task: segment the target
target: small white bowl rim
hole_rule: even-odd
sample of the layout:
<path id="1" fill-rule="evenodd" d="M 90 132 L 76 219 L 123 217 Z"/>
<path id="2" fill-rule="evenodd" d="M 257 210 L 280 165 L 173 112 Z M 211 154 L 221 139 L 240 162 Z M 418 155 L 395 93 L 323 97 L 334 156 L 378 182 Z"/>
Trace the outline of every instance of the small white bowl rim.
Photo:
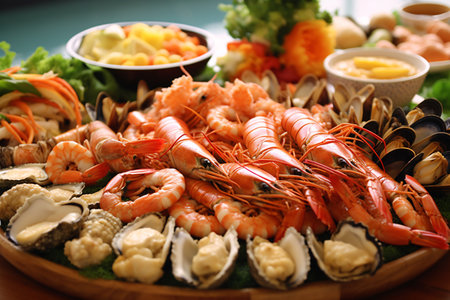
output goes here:
<path id="1" fill-rule="evenodd" d="M 413 80 L 421 77 L 425 75 L 429 72 L 430 66 L 429 62 L 421 56 L 395 49 L 377 48 L 367 48 L 362 47 L 358 48 L 354 48 L 342 50 L 337 50 L 325 58 L 324 63 L 324 67 L 327 72 L 336 76 L 344 78 L 349 80 L 366 83 L 380 84 L 397 83 Z M 342 56 L 346 57 L 348 54 L 349 57 L 360 56 L 384 56 L 389 58 L 393 58 L 404 61 L 403 57 L 409 57 L 410 60 L 417 61 L 413 66 L 417 69 L 417 73 L 411 76 L 392 79 L 384 79 L 362 78 L 355 77 L 347 75 L 335 70 L 331 64 L 334 62 L 339 61 Z"/>
<path id="2" fill-rule="evenodd" d="M 435 15 L 428 15 L 416 14 L 410 13 L 404 10 L 406 8 L 411 6 L 420 4 L 421 5 L 431 4 L 432 5 L 436 5 L 449 8 L 447 5 L 441 3 L 433 2 L 410 2 L 412 3 L 408 3 L 401 7 L 400 11 L 399 9 L 399 14 L 409 19 L 414 19 L 418 21 L 435 20 L 439 20 L 443 19 L 450 18 L 450 10 L 444 13 L 439 14 Z"/>
<path id="3" fill-rule="evenodd" d="M 143 71 L 158 70 L 174 68 L 178 68 L 182 65 L 185 66 L 197 63 L 212 56 L 215 46 L 215 40 L 213 34 L 201 28 L 185 24 L 160 21 L 128 21 L 124 22 L 116 22 L 98 25 L 84 30 L 71 37 L 66 44 L 66 50 L 69 55 L 86 63 L 104 68 L 117 70 L 136 71 Z M 164 27 L 171 25 L 176 26 L 182 30 L 190 31 L 202 35 L 206 39 L 208 51 L 200 56 L 187 60 L 175 63 L 171 63 L 158 65 L 132 66 L 126 66 L 102 63 L 100 62 L 88 59 L 82 56 L 77 52 L 80 46 L 82 40 L 85 35 L 93 31 L 103 29 L 111 25 L 118 25 L 122 27 L 136 23 L 142 23 L 150 25 L 160 25 Z"/>

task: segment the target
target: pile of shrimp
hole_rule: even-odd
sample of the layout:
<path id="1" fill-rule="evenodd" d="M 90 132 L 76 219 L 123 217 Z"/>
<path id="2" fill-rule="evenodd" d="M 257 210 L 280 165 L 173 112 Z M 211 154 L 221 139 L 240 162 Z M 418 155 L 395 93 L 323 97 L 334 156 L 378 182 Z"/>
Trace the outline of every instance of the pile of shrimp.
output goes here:
<path id="1" fill-rule="evenodd" d="M 309 226 L 315 233 L 334 232 L 337 222 L 350 217 L 366 225 L 371 233 L 383 242 L 396 245 L 412 244 L 447 249 L 450 230 L 431 197 L 419 183 L 408 177 L 403 184 L 396 182 L 369 160 L 357 146 L 330 132 L 308 109 L 286 108 L 284 104 L 272 100 L 262 87 L 254 83 L 246 83 L 238 79 L 221 86 L 213 81 L 197 83 L 188 75 L 174 79 L 172 86 L 156 91 L 151 107 L 128 113 L 128 125 L 123 132 L 115 132 L 101 121 L 94 121 L 54 137 L 55 144 L 48 155 L 42 154 L 39 159 L 47 162 L 46 169 L 53 183 L 83 181 L 92 185 L 109 173 L 114 175 L 104 189 L 99 205 L 126 223 L 150 212 L 161 212 L 172 215 L 178 225 L 197 237 L 202 237 L 212 232 L 222 234 L 232 226 L 236 229 L 240 238 L 244 239 L 249 235 L 279 240 L 289 226 L 303 233 Z M 397 214 L 403 224 L 394 223 L 392 213 Z"/>

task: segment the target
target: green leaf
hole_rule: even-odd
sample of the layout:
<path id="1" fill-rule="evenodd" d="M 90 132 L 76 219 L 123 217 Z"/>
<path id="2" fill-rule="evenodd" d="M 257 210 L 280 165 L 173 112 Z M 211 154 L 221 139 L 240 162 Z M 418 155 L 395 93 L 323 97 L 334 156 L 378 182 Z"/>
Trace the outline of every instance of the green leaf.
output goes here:
<path id="1" fill-rule="evenodd" d="M 2 57 L 0 57 L 0 70 L 3 70 L 12 66 L 12 63 L 15 56 L 15 52 L 9 51 L 10 47 L 10 46 L 7 42 L 3 41 L 1 41 L 0 44 L 0 49 L 6 54 Z"/>
<path id="2" fill-rule="evenodd" d="M 26 80 L 17 80 L 12 78 L 6 74 L 4 73 L 0 73 L 0 96 L 1 96 L 10 92 L 17 91 L 19 91 L 23 93 L 29 93 L 34 94 L 38 96 L 41 96 L 40 92 L 28 81 Z"/>

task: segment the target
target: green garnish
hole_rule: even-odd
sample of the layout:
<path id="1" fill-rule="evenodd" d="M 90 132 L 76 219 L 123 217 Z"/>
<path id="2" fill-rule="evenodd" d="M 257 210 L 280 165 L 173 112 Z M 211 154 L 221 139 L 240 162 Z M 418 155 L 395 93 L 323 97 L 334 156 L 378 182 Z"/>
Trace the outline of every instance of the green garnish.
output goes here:
<path id="1" fill-rule="evenodd" d="M 253 42 L 260 42 L 270 45 L 272 53 L 277 55 L 283 52 L 283 37 L 289 33 L 296 23 L 309 20 L 318 19 L 322 19 L 331 24 L 332 17 L 327 11 L 320 11 L 319 0 L 297 0 L 293 1 L 273 0 L 233 0 L 232 4 L 227 5 L 223 4 L 219 5 L 220 9 L 226 12 L 225 21 L 225 26 L 231 36 L 237 39 L 246 39 Z"/>

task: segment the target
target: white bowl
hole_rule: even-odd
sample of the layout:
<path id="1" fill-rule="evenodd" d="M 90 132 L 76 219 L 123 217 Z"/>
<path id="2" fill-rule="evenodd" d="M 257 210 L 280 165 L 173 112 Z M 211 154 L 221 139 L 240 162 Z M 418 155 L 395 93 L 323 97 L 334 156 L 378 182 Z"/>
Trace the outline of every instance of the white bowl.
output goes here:
<path id="1" fill-rule="evenodd" d="M 347 86 L 352 86 L 355 90 L 359 90 L 368 84 L 373 84 L 375 87 L 375 97 L 381 97 L 385 96 L 390 98 L 393 102 L 394 106 L 398 106 L 402 107 L 408 104 L 420 89 L 431 65 L 421 56 L 393 49 L 375 48 L 351 48 L 353 49 L 339 50 L 327 57 L 324 61 L 324 67 L 326 71 L 328 82 L 333 86 L 339 83 L 343 84 Z M 350 59 L 357 56 L 386 57 L 406 62 L 416 68 L 417 73 L 411 76 L 393 79 L 373 79 L 359 78 L 346 75 L 334 68 L 335 64 L 341 61 Z"/>
<path id="2" fill-rule="evenodd" d="M 441 21 L 448 22 L 450 19 L 450 8 L 446 5 L 438 3 L 426 2 L 421 2 L 417 3 L 410 3 L 402 7 L 399 11 L 399 15 L 401 20 L 404 25 L 412 29 L 418 33 L 425 33 L 427 25 L 430 21 L 440 20 Z"/>
<path id="3" fill-rule="evenodd" d="M 136 87 L 139 80 L 145 80 L 151 88 L 158 87 L 169 86 L 175 78 L 182 76 L 184 74 L 182 67 L 192 76 L 198 75 L 204 70 L 214 51 L 214 38 L 212 34 L 207 31 L 200 28 L 188 25 L 175 23 L 146 21 L 135 21 L 131 22 L 121 22 L 105 24 L 89 28 L 73 36 L 66 44 L 66 50 L 70 56 L 80 60 L 87 64 L 98 66 L 109 70 L 123 86 Z M 160 25 L 164 27 L 171 25 L 175 25 L 190 36 L 195 36 L 199 38 L 201 44 L 207 47 L 208 51 L 202 55 L 182 62 L 157 65 L 139 66 L 128 66 L 109 64 L 103 63 L 88 59 L 80 55 L 78 51 L 85 35 L 95 30 L 101 30 L 113 24 L 124 26 L 135 24 L 136 23 L 144 23 L 150 25 Z"/>

